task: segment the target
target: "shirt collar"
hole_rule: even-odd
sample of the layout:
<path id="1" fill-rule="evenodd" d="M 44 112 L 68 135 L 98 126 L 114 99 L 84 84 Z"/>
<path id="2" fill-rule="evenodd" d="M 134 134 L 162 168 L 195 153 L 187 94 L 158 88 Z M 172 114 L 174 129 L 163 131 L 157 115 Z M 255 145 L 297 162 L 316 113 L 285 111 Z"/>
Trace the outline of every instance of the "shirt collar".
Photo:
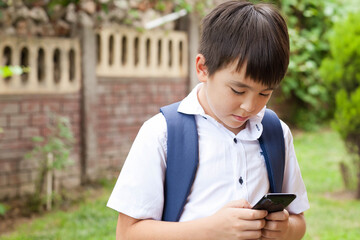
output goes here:
<path id="1" fill-rule="evenodd" d="M 199 83 L 199 84 L 195 86 L 188 96 L 183 99 L 179 106 L 178 111 L 179 112 L 186 114 L 193 115 L 202 115 L 202 116 L 206 115 L 198 99 L 198 91 L 199 91 L 202 84 L 203 83 Z"/>
<path id="2" fill-rule="evenodd" d="M 247 121 L 245 129 L 239 132 L 236 136 L 231 132 L 235 137 L 241 140 L 257 140 L 261 136 L 263 128 L 261 122 L 264 116 L 266 107 L 265 105 L 264 107 L 258 114 L 251 118 Z M 199 83 L 199 84 L 195 86 L 193 90 L 190 92 L 188 96 L 183 99 L 179 106 L 178 111 L 185 114 L 195 115 L 199 115 L 207 118 L 211 116 L 206 115 L 204 110 L 200 104 L 198 97 L 198 92 L 202 84 L 203 83 Z M 228 131 L 228 130 L 224 127 Z"/>

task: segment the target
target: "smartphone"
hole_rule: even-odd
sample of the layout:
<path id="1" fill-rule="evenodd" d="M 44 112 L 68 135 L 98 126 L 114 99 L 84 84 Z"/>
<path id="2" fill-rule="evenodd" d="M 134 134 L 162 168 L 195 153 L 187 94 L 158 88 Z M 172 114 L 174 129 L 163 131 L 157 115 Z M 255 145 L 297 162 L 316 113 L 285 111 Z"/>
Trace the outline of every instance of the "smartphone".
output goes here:
<path id="1" fill-rule="evenodd" d="M 257 202 L 253 208 L 253 209 L 262 210 L 266 210 L 270 213 L 284 210 L 296 197 L 296 195 L 295 194 L 285 193 L 269 193 L 267 194 L 266 194 Z"/>

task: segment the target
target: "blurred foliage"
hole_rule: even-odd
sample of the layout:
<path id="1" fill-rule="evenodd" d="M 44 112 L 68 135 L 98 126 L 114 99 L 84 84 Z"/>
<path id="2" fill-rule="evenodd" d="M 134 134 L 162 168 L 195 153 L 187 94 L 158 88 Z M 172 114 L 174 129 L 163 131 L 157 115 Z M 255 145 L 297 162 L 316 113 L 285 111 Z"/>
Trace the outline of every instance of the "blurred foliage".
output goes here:
<path id="1" fill-rule="evenodd" d="M 97 10 L 104 10 L 106 11 L 111 8 L 116 7 L 124 8 L 125 7 L 133 11 L 139 10 L 142 11 L 148 8 L 152 8 L 160 12 L 165 12 L 169 10 L 173 10 L 177 11 L 181 9 L 185 9 L 189 12 L 196 12 L 202 14 L 214 7 L 216 0 L 154 0 L 134 1 L 138 4 L 129 4 L 130 0 L 92 0 L 98 6 Z M 65 7 L 71 4 L 78 6 L 85 1 L 81 0 L 23 0 L 23 3 L 27 6 L 41 6 L 48 10 L 53 10 L 55 6 L 60 6 Z M 16 0 L 0 0 L 0 8 L 4 7 L 8 7 L 16 4 Z"/>
<path id="2" fill-rule="evenodd" d="M 348 93 L 345 89 L 341 89 L 336 95 L 336 103 L 335 118 L 333 124 L 334 128 L 339 132 L 343 139 L 348 140 L 359 147 L 360 147 L 360 144 L 355 140 L 360 138 L 360 87 L 357 87 L 355 91 Z"/>
<path id="3" fill-rule="evenodd" d="M 7 211 L 7 209 L 6 205 L 5 205 L 1 203 L 0 204 L 0 216 L 4 216 Z"/>
<path id="4" fill-rule="evenodd" d="M 57 6 L 66 7 L 71 4 L 73 4 L 78 7 L 81 4 L 82 0 L 23 0 L 22 2 L 28 7 L 32 7 L 36 6 L 41 7 L 46 10 L 46 12 L 50 15 L 54 13 Z M 117 0 L 94 0 L 94 1 L 98 7 L 98 8 L 106 11 L 110 6 L 114 6 L 114 2 L 117 2 Z M 0 8 L 4 8 L 12 6 L 17 4 L 17 0 L 0 0 Z M 0 12 L 0 19 L 1 17 L 1 10 Z"/>
<path id="5" fill-rule="evenodd" d="M 41 166 L 48 169 L 62 169 L 66 166 L 71 162 L 69 159 L 72 146 L 75 140 L 72 132 L 70 122 L 68 118 L 52 114 L 48 116 L 50 121 L 47 127 L 49 132 L 46 137 L 40 136 L 36 136 L 31 139 L 35 145 L 34 149 L 25 156 L 28 158 L 33 159 L 37 159 L 38 161 L 42 161 Z M 49 153 L 53 153 L 54 159 L 52 165 L 48 166 L 47 161 L 47 157 Z"/>
<path id="6" fill-rule="evenodd" d="M 345 20 L 340 22 L 335 25 L 334 30 L 330 37 L 330 44 L 331 48 L 329 57 L 325 58 L 320 69 L 321 75 L 327 82 L 332 92 L 337 92 L 336 97 L 336 103 L 334 127 L 338 130 L 342 137 L 346 140 L 351 134 L 356 134 L 360 135 L 360 79 L 360 25 L 358 24 L 360 21 L 360 13 L 357 14 L 351 13 Z"/>
<path id="7" fill-rule="evenodd" d="M 189 12 L 194 12 L 202 16 L 213 7 L 216 0 L 85 0 L 13 0 L 0 0 L 0 9 L 3 8 L 15 7 L 17 9 L 23 10 L 19 1 L 23 2 L 27 8 L 40 7 L 45 11 L 50 20 L 54 23 L 61 18 L 66 21 L 64 18 L 64 14 L 67 8 L 71 6 L 72 11 L 85 13 L 94 20 L 95 26 L 100 25 L 108 20 L 119 24 L 131 26 L 142 32 L 144 30 L 142 24 L 148 20 L 149 16 L 156 18 L 185 8 Z M 4 19 L 5 15 L 0 10 L 0 27 L 3 20 L 7 21 L 10 19 Z M 124 15 L 121 13 L 125 11 Z M 116 11 L 120 9 L 122 11 Z"/>
<path id="8" fill-rule="evenodd" d="M 273 2 L 280 7 L 287 21 L 289 30 L 291 55 L 288 72 L 281 85 L 283 101 L 291 99 L 295 106 L 292 106 L 293 112 L 289 113 L 292 118 L 287 120 L 304 129 L 310 130 L 312 129 L 331 115 L 331 104 L 329 104 L 329 93 L 320 75 L 318 70 L 323 58 L 328 54 L 329 48 L 327 35 L 337 17 L 342 14 L 341 5 L 335 0 L 320 0 L 316 1 L 310 0 L 280 0 Z"/>
<path id="9" fill-rule="evenodd" d="M 41 211 L 46 201 L 44 194 L 44 189 L 47 173 L 56 169 L 59 170 L 63 170 L 67 166 L 71 164 L 70 155 L 73 144 L 75 140 L 71 128 L 70 122 L 68 118 L 51 114 L 49 117 L 49 124 L 47 125 L 48 133 L 45 137 L 41 136 L 36 136 L 31 139 L 35 145 L 35 146 L 31 152 L 27 153 L 25 157 L 29 159 L 33 159 L 37 161 L 39 165 L 39 173 L 34 194 L 29 198 L 28 203 L 29 207 L 36 211 Z M 53 155 L 53 161 L 49 163 L 49 154 Z M 59 196 L 53 195 L 53 200 Z"/>
<path id="10" fill-rule="evenodd" d="M 334 26 L 334 30 L 330 37 L 330 56 L 324 59 L 320 69 L 321 75 L 328 83 L 330 91 L 336 93 L 336 105 L 334 117 L 333 126 L 347 143 L 347 147 L 350 152 L 356 155 L 355 167 L 358 169 L 358 197 L 360 200 L 360 112 L 360 26 L 360 12 L 356 13 L 350 13 L 344 20 L 339 22 Z"/>
<path id="11" fill-rule="evenodd" d="M 29 67 L 11 66 L 0 66 L 0 76 L 4 78 L 10 77 L 14 75 L 20 75 L 24 73 L 28 73 L 30 70 L 30 68 Z"/>

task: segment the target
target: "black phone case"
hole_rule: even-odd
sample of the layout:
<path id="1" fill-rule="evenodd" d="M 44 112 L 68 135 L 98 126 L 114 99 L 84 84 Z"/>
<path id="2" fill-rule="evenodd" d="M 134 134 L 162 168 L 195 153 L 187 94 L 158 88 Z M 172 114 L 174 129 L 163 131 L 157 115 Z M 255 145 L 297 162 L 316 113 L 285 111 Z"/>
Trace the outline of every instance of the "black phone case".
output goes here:
<path id="1" fill-rule="evenodd" d="M 253 208 L 253 209 L 262 210 L 266 210 L 270 213 L 284 210 L 296 197 L 296 195 L 294 194 L 286 194 L 280 193 L 282 194 L 268 194 L 264 195 L 262 199 L 259 200 Z"/>

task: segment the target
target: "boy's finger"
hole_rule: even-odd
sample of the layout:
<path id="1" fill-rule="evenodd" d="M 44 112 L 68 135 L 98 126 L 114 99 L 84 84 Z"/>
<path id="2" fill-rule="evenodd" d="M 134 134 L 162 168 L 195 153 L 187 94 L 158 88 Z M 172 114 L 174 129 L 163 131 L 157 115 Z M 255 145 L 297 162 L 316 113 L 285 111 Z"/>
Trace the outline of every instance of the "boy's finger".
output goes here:
<path id="1" fill-rule="evenodd" d="M 243 239 L 260 239 L 262 234 L 261 230 L 250 230 L 248 231 L 244 231 L 240 234 L 239 234 L 242 240 Z"/>
<path id="2" fill-rule="evenodd" d="M 271 213 L 266 216 L 266 220 L 275 221 L 284 221 L 288 219 L 289 218 L 289 214 L 287 210 L 285 209 L 282 211 Z"/>
<path id="3" fill-rule="evenodd" d="M 256 220 L 263 219 L 267 216 L 268 212 L 266 210 L 262 210 L 244 209 L 236 209 L 236 215 L 239 219 L 248 220 Z"/>
<path id="4" fill-rule="evenodd" d="M 246 221 L 248 220 L 243 221 L 244 229 L 249 230 L 259 230 L 263 229 L 266 225 L 266 221 L 263 219 L 257 219 L 259 220 Z"/>
<path id="5" fill-rule="evenodd" d="M 281 231 L 282 229 L 286 229 L 288 225 L 288 222 L 284 221 L 266 221 L 266 223 L 263 229 L 265 230 L 276 231 Z"/>

